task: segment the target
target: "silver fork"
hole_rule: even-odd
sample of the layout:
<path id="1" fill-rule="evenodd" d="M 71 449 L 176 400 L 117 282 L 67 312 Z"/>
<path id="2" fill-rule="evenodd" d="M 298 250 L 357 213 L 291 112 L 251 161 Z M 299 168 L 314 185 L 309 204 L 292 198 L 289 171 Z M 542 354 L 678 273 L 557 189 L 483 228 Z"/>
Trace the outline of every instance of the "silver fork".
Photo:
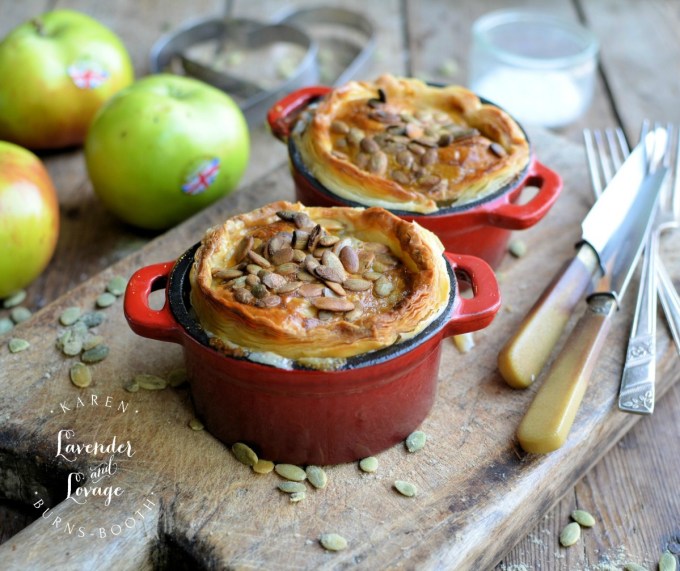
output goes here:
<path id="1" fill-rule="evenodd" d="M 680 144 L 676 144 L 673 160 L 667 154 L 666 161 L 673 164 L 672 176 L 662 192 L 659 214 L 655 220 L 646 248 L 635 316 L 630 338 L 619 398 L 619 406 L 622 410 L 651 415 L 654 405 L 656 295 L 650 292 L 658 291 L 676 346 L 680 353 L 680 299 L 658 255 L 658 237 L 661 230 L 677 225 L 678 189 L 677 165 L 680 158 Z M 586 129 L 583 134 L 594 193 L 598 196 L 602 190 L 602 179 L 607 183 L 630 152 L 621 129 L 607 129 L 603 133 Z M 641 139 L 650 126 L 645 122 Z"/>

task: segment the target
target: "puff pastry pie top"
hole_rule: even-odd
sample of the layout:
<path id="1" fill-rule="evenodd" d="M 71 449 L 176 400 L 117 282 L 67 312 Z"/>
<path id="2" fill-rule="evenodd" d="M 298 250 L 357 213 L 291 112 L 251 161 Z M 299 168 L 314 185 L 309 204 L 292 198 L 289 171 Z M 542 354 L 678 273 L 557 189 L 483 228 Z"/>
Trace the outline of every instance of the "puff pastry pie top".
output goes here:
<path id="1" fill-rule="evenodd" d="M 307 208 L 299 204 L 276 202 L 257 210 L 230 218 L 222 225 L 209 229 L 196 253 L 190 276 L 192 306 L 212 345 L 225 353 L 288 368 L 295 364 L 316 368 L 331 369 L 341 367 L 346 358 L 383 348 L 416 335 L 443 312 L 448 303 L 451 285 L 442 246 L 436 236 L 415 223 L 408 223 L 380 208 Z"/>
<path id="2" fill-rule="evenodd" d="M 483 198 L 518 178 L 530 160 L 530 149 L 524 133 L 509 115 L 496 106 L 482 103 L 474 93 L 460 86 L 435 87 L 418 80 L 383 75 L 374 82 L 351 82 L 334 90 L 303 114 L 294 129 L 293 136 L 305 166 L 328 190 L 341 197 L 361 204 L 420 213 L 432 213 L 443 207 L 462 204 Z"/>

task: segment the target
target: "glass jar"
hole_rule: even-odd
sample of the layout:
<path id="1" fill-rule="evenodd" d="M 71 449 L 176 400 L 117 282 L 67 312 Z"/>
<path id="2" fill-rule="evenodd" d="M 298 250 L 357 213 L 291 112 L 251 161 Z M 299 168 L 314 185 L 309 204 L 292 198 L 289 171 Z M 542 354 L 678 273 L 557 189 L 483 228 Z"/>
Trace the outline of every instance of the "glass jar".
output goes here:
<path id="1" fill-rule="evenodd" d="M 583 26 L 542 13 L 517 10 L 491 12 L 478 19 L 472 27 L 473 42 L 470 59 L 470 90 L 502 107 L 521 123 L 554 128 L 565 126 L 579 118 L 587 109 L 591 103 L 596 73 L 599 44 L 594 35 Z"/>

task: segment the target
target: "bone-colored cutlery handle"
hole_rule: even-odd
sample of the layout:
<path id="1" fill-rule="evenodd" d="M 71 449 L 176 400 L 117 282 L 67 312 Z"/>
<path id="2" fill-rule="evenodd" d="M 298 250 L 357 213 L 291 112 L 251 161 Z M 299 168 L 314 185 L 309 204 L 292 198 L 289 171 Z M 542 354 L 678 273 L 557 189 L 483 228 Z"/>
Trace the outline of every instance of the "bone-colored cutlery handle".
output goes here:
<path id="1" fill-rule="evenodd" d="M 680 298 L 676 289 L 660 258 L 657 262 L 657 272 L 659 296 L 666 318 L 668 324 L 678 352 L 680 355 Z"/>
<path id="2" fill-rule="evenodd" d="M 652 414 L 654 408 L 655 394 L 656 348 L 656 337 L 657 291 L 656 268 L 657 252 L 655 235 L 652 231 L 646 243 L 634 319 L 629 340 L 619 393 L 618 406 L 621 411 L 643 414 Z"/>
<path id="3" fill-rule="evenodd" d="M 571 429 L 575 417 L 605 341 L 611 322 L 611 315 L 616 311 L 616 302 L 612 296 L 607 294 L 594 294 L 589 301 L 588 307 L 572 332 L 560 354 L 553 364 L 519 426 L 517 433 L 520 444 L 525 451 L 532 453 L 547 453 L 555 450 L 563 445 Z"/>
<path id="4" fill-rule="evenodd" d="M 560 337 L 574 310 L 592 284 L 593 277 L 599 270 L 597 255 L 588 244 L 583 244 L 577 254 L 554 278 L 528 313 L 517 330 L 501 350 L 498 357 L 498 368 L 506 383 L 514 388 L 527 388 L 538 377 Z"/>

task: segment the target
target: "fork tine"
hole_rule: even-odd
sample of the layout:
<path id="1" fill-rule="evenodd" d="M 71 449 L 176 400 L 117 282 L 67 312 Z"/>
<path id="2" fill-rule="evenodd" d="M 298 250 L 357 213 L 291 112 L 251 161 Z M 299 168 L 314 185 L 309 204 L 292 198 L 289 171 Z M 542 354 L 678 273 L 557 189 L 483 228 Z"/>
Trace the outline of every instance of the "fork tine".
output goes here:
<path id="1" fill-rule="evenodd" d="M 589 168 L 589 172 L 591 181 L 591 185 L 596 198 L 600 197 L 603 191 L 603 187 L 599 173 L 597 158 L 598 155 L 594 146 L 593 133 L 591 130 L 586 128 L 583 131 L 584 142 L 586 151 L 586 156 Z"/>
<path id="2" fill-rule="evenodd" d="M 601 172 L 602 172 L 605 182 L 608 183 L 613 177 L 613 173 L 610 162 L 608 159 L 610 155 L 607 149 L 603 138 L 600 131 L 595 131 L 594 135 L 600 161 Z"/>
<path id="3" fill-rule="evenodd" d="M 621 154 L 624 159 L 628 157 L 630 153 L 630 148 L 622 128 L 620 127 L 615 129 L 615 135 L 619 146 L 619 150 Z"/>
<path id="4" fill-rule="evenodd" d="M 606 139 L 609 146 L 609 150 L 613 166 L 613 170 L 614 172 L 618 171 L 621 166 L 623 162 L 623 157 L 621 151 L 619 147 L 619 142 L 615 133 L 612 129 L 605 129 L 605 135 Z"/>
<path id="5" fill-rule="evenodd" d="M 676 151 L 673 171 L 672 172 L 672 186 L 671 205 L 671 210 L 675 219 L 676 220 L 680 221 L 680 177 L 678 172 L 680 163 L 680 127 L 676 126 L 675 129 L 677 136 L 673 138 L 675 139 Z"/>

